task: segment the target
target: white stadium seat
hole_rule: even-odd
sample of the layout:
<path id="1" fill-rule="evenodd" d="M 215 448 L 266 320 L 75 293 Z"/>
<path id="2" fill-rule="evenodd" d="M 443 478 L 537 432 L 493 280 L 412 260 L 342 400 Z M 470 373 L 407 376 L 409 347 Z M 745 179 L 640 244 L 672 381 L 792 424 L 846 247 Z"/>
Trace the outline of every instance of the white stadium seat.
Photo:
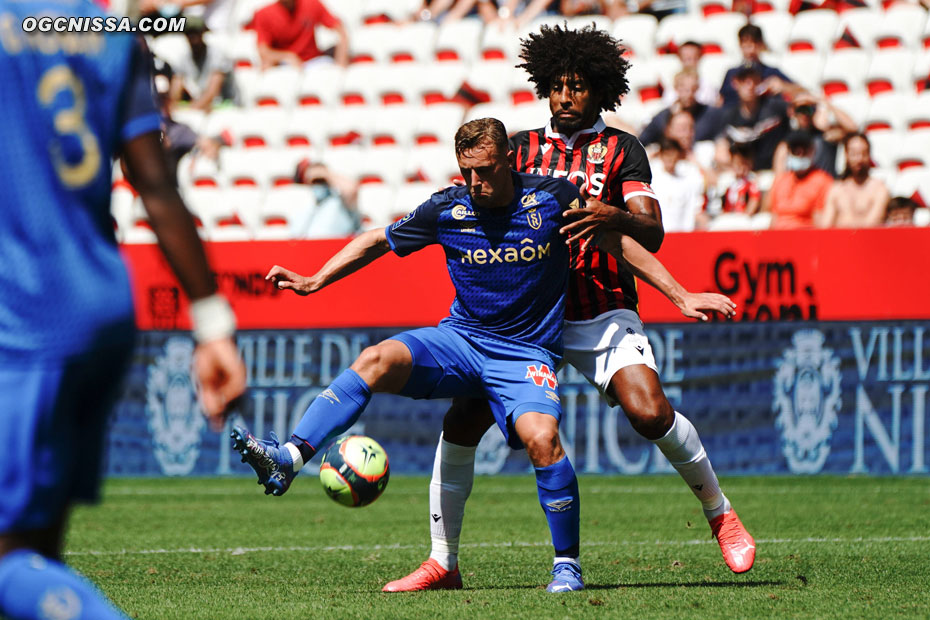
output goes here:
<path id="1" fill-rule="evenodd" d="M 906 105 L 910 97 L 902 93 L 888 92 L 871 99 L 871 104 L 863 122 L 864 130 L 870 133 L 883 130 L 900 131 L 906 129 L 905 115 Z"/>
<path id="2" fill-rule="evenodd" d="M 632 14 L 617 19 L 614 23 L 612 33 L 614 37 L 618 38 L 623 46 L 632 51 L 634 57 L 643 59 L 652 57 L 655 53 L 656 42 L 655 35 L 659 23 L 653 16 L 646 14 Z"/>
<path id="3" fill-rule="evenodd" d="M 889 50 L 877 51 L 873 53 L 871 62 L 865 78 L 865 87 L 872 96 L 889 91 L 908 92 L 913 92 L 911 85 L 911 76 L 914 63 L 914 56 L 910 50 L 894 48 Z"/>
<path id="4" fill-rule="evenodd" d="M 787 47 L 791 50 L 797 51 L 813 49 L 825 53 L 831 50 L 839 20 L 837 14 L 831 10 L 818 9 L 799 13 L 794 20 Z"/>
<path id="5" fill-rule="evenodd" d="M 828 55 L 824 64 L 821 79 L 821 88 L 828 97 L 841 92 L 861 92 L 864 87 L 864 79 L 869 67 L 869 52 L 857 49 L 846 49 L 834 52 Z"/>
<path id="6" fill-rule="evenodd" d="M 790 13 L 770 11 L 752 15 L 751 22 L 762 29 L 764 42 L 770 51 L 776 54 L 781 54 L 786 51 L 788 42 L 793 24 L 793 17 Z"/>
<path id="7" fill-rule="evenodd" d="M 436 41 L 435 52 L 437 60 L 444 61 L 455 60 L 463 62 L 470 62 L 478 58 L 483 26 L 482 22 L 475 18 L 468 18 L 450 22 L 449 19 L 440 25 Z"/>
<path id="8" fill-rule="evenodd" d="M 927 9 L 914 4 L 897 3 L 888 9 L 881 18 L 880 25 L 876 28 L 873 41 L 877 48 L 899 47 L 913 50 L 919 48 L 921 36 L 928 21 Z"/>
<path id="9" fill-rule="evenodd" d="M 396 192 L 395 187 L 379 184 L 367 184 L 361 186 L 358 191 L 357 202 L 357 208 L 362 221 L 363 228 L 368 229 L 383 227 L 391 223 L 394 210 L 394 196 Z"/>
<path id="10" fill-rule="evenodd" d="M 297 106 L 336 105 L 339 101 L 339 96 L 344 78 L 344 69 L 334 63 L 314 63 L 304 68 L 295 96 Z"/>

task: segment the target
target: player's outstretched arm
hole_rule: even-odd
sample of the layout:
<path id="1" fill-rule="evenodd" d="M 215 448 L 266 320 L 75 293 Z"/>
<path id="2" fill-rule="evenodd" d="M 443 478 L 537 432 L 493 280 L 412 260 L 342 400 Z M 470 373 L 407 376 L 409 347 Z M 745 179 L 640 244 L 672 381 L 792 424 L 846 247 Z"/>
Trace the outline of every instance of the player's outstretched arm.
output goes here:
<path id="1" fill-rule="evenodd" d="M 234 342 L 235 318 L 226 300 L 219 296 L 192 218 L 176 190 L 157 132 L 148 132 L 133 139 L 124 144 L 123 157 L 130 181 L 139 193 L 162 251 L 191 301 L 191 312 L 197 346 L 194 368 L 198 380 L 203 409 L 215 428 L 219 428 L 228 412 L 230 404 L 245 391 L 246 373 Z"/>
<path id="2" fill-rule="evenodd" d="M 705 321 L 709 320 L 706 312 L 713 311 L 719 312 L 728 318 L 735 315 L 736 304 L 726 296 L 715 293 L 691 293 L 679 284 L 660 261 L 632 238 L 611 233 L 601 241 L 600 247 L 617 258 L 625 261 L 632 273 L 661 292 L 674 304 L 679 308 L 684 316 Z"/>
<path id="3" fill-rule="evenodd" d="M 318 291 L 332 283 L 357 271 L 391 250 L 384 229 L 380 228 L 363 233 L 351 241 L 324 264 L 322 268 L 313 276 L 305 277 L 278 265 L 271 268 L 265 279 L 280 289 L 291 290 L 302 297 Z"/>

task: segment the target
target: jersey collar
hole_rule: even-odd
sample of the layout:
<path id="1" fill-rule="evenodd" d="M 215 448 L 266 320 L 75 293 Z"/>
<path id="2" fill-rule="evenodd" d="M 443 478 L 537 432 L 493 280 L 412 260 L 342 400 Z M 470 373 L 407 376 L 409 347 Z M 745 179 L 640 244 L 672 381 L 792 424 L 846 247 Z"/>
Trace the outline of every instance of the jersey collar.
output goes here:
<path id="1" fill-rule="evenodd" d="M 568 137 L 555 131 L 553 127 L 551 118 L 545 129 L 545 134 L 547 139 L 557 139 L 561 141 L 565 144 L 565 148 L 569 150 L 573 148 L 576 141 L 583 136 L 589 134 L 598 134 L 604 131 L 606 124 L 603 119 L 599 116 L 592 127 L 580 130 Z"/>

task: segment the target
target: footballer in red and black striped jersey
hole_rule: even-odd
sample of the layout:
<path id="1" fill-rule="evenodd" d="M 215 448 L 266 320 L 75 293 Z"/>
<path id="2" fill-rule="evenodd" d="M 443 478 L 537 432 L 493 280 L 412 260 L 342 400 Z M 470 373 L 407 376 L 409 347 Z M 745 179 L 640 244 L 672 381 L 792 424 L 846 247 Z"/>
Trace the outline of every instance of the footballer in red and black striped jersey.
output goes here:
<path id="1" fill-rule="evenodd" d="M 650 186 L 651 172 L 644 148 L 632 134 L 607 126 L 599 116 L 593 125 L 567 136 L 554 129 L 551 123 L 545 127 L 515 134 L 510 140 L 515 159 L 515 167 L 518 171 L 566 179 L 577 185 L 584 195 L 608 204 L 625 208 L 626 203 L 635 198 L 648 198 L 655 201 L 656 197 Z M 567 297 L 566 321 L 588 320 L 610 310 L 623 309 L 637 311 L 637 299 L 634 277 L 613 256 L 585 240 L 578 240 L 571 243 L 570 253 L 573 270 Z"/>

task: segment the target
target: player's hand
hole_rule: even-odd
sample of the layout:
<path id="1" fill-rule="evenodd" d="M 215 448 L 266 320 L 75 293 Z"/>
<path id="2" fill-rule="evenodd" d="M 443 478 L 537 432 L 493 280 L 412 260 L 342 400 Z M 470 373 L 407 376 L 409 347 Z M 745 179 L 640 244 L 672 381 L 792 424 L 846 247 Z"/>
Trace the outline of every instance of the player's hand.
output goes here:
<path id="1" fill-rule="evenodd" d="M 731 318 L 735 316 L 735 312 L 736 304 L 728 297 L 724 295 L 715 293 L 694 293 L 686 292 L 682 297 L 678 306 L 684 316 L 702 321 L 708 321 L 708 316 L 704 313 L 713 311 L 721 313 L 727 318 Z"/>
<path id="2" fill-rule="evenodd" d="M 204 412 L 214 430 L 221 430 L 226 418 L 234 403 L 244 392 L 246 385 L 246 369 L 240 357 L 235 343 L 232 338 L 221 338 L 199 344 L 195 350 L 194 361 L 194 371 L 200 388 L 199 395 Z"/>
<path id="3" fill-rule="evenodd" d="M 560 229 L 560 233 L 567 235 L 566 243 L 570 243 L 576 240 L 593 239 L 601 233 L 614 229 L 613 223 L 622 210 L 602 202 L 594 198 L 588 197 L 584 208 L 576 209 L 569 209 L 563 212 L 563 218 L 569 222 Z"/>
<path id="4" fill-rule="evenodd" d="M 270 281 L 277 288 L 283 290 L 292 290 L 299 295 L 304 296 L 308 295 L 314 291 L 310 278 L 304 277 L 281 266 L 274 265 L 265 277 L 265 281 Z"/>

